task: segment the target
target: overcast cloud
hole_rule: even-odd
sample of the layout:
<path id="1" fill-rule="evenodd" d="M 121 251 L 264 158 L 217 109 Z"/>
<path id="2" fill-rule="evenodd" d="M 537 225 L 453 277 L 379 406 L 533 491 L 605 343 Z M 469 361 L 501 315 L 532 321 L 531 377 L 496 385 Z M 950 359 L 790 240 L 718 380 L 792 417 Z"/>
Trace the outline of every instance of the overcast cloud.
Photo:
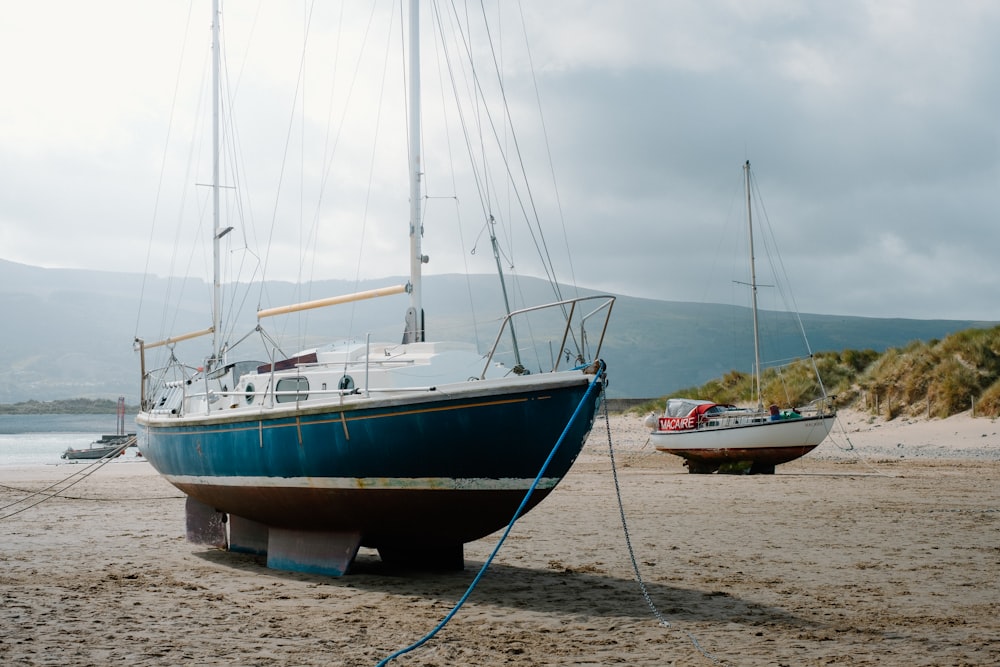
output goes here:
<path id="1" fill-rule="evenodd" d="M 585 287 L 660 299 L 727 301 L 731 272 L 719 255 L 720 237 L 741 234 L 741 163 L 751 160 L 798 307 L 804 312 L 871 316 L 1000 320 L 996 294 L 1000 279 L 1000 3 L 922 0 L 882 2 L 692 1 L 600 3 L 562 0 L 523 6 L 564 221 L 540 194 L 542 213 L 568 232 L 576 282 Z M 155 273 L 204 272 L 203 258 L 161 249 L 172 244 L 178 220 L 196 230 L 210 172 L 189 147 L 197 112 L 207 104 L 197 85 L 205 71 L 209 18 L 207 3 L 5 2 L 0 41 L 0 258 L 34 265 L 143 272 L 150 237 L 160 238 L 149 265 Z M 323 156 L 284 146 L 285 138 L 304 129 L 348 126 L 349 115 L 309 78 L 323 67 L 307 69 L 306 103 L 295 102 L 304 8 L 284 3 L 225 4 L 230 81 L 238 91 L 239 151 L 247 165 L 239 183 L 250 187 L 255 226 L 233 237 L 265 246 L 271 218 L 288 215 L 274 203 L 281 164 L 304 223 L 273 238 L 266 276 L 277 279 L 378 277 L 405 274 L 406 214 L 405 168 L 387 125 L 380 125 L 379 150 L 395 169 L 369 170 L 371 146 L 346 129 L 335 144 L 349 165 L 329 171 L 321 215 L 304 203 L 315 192 L 290 185 L 288 171 L 310 171 Z M 340 8 L 318 9 L 309 45 L 353 80 L 348 47 L 367 39 L 371 51 L 398 40 L 398 31 L 366 30 L 370 11 L 353 3 L 339 24 Z M 431 256 L 428 272 L 490 271 L 488 243 L 476 242 L 477 230 L 436 232 L 430 228 L 437 200 L 429 200 L 425 252 Z M 508 67 L 513 114 L 535 104 L 525 59 L 511 51 Z M 378 66 L 360 66 L 356 88 L 392 100 L 397 91 Z M 550 179 L 539 133 L 522 135 L 535 172 Z M 335 235 L 313 231 L 313 220 L 350 219 L 366 209 L 368 225 L 340 223 Z M 326 255 L 300 260 L 299 240 L 316 234 Z M 428 196 L 447 191 L 431 168 L 445 160 L 428 155 Z M 361 239 L 383 259 L 358 262 Z M 429 120 L 426 150 L 444 143 Z M 443 258 L 456 241 L 466 250 L 456 261 Z M 358 114 L 374 118 L 380 108 L 369 100 Z M 705 286 L 720 282 L 722 294 Z"/>

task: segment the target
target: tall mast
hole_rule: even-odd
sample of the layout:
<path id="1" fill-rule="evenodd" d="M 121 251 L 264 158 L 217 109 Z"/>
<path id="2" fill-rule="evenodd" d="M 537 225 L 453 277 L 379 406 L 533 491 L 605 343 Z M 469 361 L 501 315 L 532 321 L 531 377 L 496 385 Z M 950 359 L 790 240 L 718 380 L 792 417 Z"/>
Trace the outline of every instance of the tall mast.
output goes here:
<path id="1" fill-rule="evenodd" d="M 419 0 L 409 0 L 409 34 L 410 38 L 409 53 L 410 71 L 409 94 L 409 161 L 410 183 L 410 223 L 409 227 L 410 247 L 410 306 L 407 312 L 403 343 L 424 341 L 424 320 L 422 304 L 421 265 L 427 261 L 427 257 L 422 254 L 421 241 L 423 233 L 420 206 L 421 202 L 420 107 L 420 57 L 419 34 Z"/>
<path id="2" fill-rule="evenodd" d="M 220 203 L 219 150 L 220 62 L 219 17 L 218 0 L 213 0 L 212 9 L 212 47 L 213 53 L 212 66 L 213 112 L 212 124 L 213 138 L 213 178 L 212 182 L 213 204 L 213 296 L 212 315 L 213 338 L 212 357 L 208 367 L 214 366 L 220 360 L 221 311 L 220 300 L 221 290 L 220 267 Z"/>
<path id="3" fill-rule="evenodd" d="M 761 389 L 760 346 L 759 339 L 757 293 L 752 216 L 750 173 L 750 164 L 748 160 L 744 164 L 745 180 L 745 192 L 746 196 L 749 255 L 751 278 L 751 301 L 753 325 L 755 363 L 754 374 L 756 387 L 757 409 L 762 411 L 763 407 Z"/>

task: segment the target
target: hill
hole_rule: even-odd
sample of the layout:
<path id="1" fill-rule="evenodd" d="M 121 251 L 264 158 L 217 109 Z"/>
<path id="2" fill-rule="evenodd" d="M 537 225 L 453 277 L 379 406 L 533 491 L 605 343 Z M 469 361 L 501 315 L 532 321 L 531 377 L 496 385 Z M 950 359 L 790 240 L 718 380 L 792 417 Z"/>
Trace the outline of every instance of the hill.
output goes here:
<path id="1" fill-rule="evenodd" d="M 118 402 L 110 399 L 97 399 L 76 398 L 50 401 L 29 400 L 11 404 L 0 404 L 0 414 L 11 415 L 96 414 L 116 414 L 118 407 Z M 133 414 L 138 411 L 138 405 L 132 406 L 125 405 L 126 414 Z"/>
<path id="2" fill-rule="evenodd" d="M 172 333 L 205 329 L 209 287 L 199 280 L 182 281 L 111 272 L 38 268 L 0 260 L 0 342 L 0 403 L 82 397 L 111 399 L 123 394 L 131 404 L 138 400 L 139 361 L 131 346 L 136 335 L 153 341 L 168 327 Z M 733 369 L 750 369 L 752 358 L 748 309 L 726 305 L 664 301 L 621 296 L 615 304 L 602 356 L 609 364 L 611 398 L 654 397 L 719 377 Z M 491 343 L 503 302 L 494 276 L 436 275 L 425 278 L 425 307 L 428 331 L 448 331 L 449 335 L 485 346 Z M 930 341 L 971 328 L 988 328 L 997 323 L 960 320 L 917 320 L 805 314 L 801 317 L 815 352 L 866 348 L 880 352 L 916 341 Z M 356 303 L 351 306 L 310 311 L 310 323 L 331 337 L 365 334 L 393 339 L 401 336 L 405 296 Z M 404 278 L 392 277 L 376 281 L 322 281 L 302 286 L 269 281 L 261 292 L 236 284 L 229 302 L 281 304 L 406 282 Z M 785 314 L 765 312 L 760 320 L 767 331 L 765 354 L 772 360 L 806 356 L 795 320 Z M 512 291 L 520 304 L 554 299 L 549 284 L 537 279 L 518 278 Z M 236 322 L 232 332 L 250 331 L 254 323 L 251 315 Z M 472 302 L 469 296 L 483 286 L 492 297 Z M 480 324 L 475 327 L 460 324 L 473 311 Z M 169 312 L 163 304 L 179 300 L 181 309 Z"/>
<path id="3" fill-rule="evenodd" d="M 814 359 L 827 394 L 836 396 L 837 406 L 856 408 L 891 420 L 897 417 L 946 417 L 972 410 L 977 416 L 1000 417 L 1000 325 L 986 329 L 968 329 L 948 335 L 943 340 L 915 341 L 901 348 L 890 348 L 881 353 L 869 349 L 817 353 Z M 822 394 L 810 362 L 801 360 L 779 368 L 769 368 L 762 374 L 761 387 L 763 403 L 787 406 L 802 406 Z M 664 398 L 684 396 L 706 398 L 720 403 L 747 404 L 754 395 L 753 379 L 749 374 L 732 371 L 699 386 L 682 389 L 636 407 L 639 412 L 662 409 Z"/>

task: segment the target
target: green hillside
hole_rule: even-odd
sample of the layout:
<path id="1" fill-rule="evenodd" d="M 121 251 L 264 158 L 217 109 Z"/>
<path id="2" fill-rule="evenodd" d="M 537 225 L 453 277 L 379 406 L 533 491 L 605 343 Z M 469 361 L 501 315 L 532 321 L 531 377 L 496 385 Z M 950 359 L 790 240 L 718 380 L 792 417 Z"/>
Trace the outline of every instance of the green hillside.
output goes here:
<path id="1" fill-rule="evenodd" d="M 813 358 L 828 395 L 835 395 L 837 406 L 868 410 L 890 419 L 900 416 L 914 417 L 919 416 L 945 417 L 975 408 L 976 416 L 1000 417 L 1000 325 L 988 329 L 973 328 L 951 334 L 940 340 L 916 341 L 902 347 L 894 347 L 879 353 L 871 349 L 816 353 Z M 762 375 L 762 392 L 765 404 L 774 403 L 783 406 L 802 406 L 821 394 L 810 359 L 800 359 L 784 366 L 765 369 Z M 640 412 L 660 409 L 664 400 L 673 397 L 698 397 L 722 403 L 747 404 L 753 395 L 752 378 L 748 373 L 731 371 L 704 384 L 677 391 L 635 409 Z"/>
<path id="2" fill-rule="evenodd" d="M 206 283 L 193 279 L 182 281 L 107 272 L 38 268 L 0 260 L 0 342 L 0 403 L 81 397 L 111 399 L 124 395 L 131 404 L 138 401 L 140 366 L 133 344 L 135 336 L 155 341 L 170 333 L 194 331 L 207 327 L 210 291 Z M 611 398 L 648 398 L 709 381 L 733 369 L 750 370 L 753 362 L 750 308 L 718 304 L 669 301 L 618 296 L 600 355 L 608 363 Z M 475 343 L 483 352 L 494 340 L 498 318 L 506 311 L 495 276 L 430 275 L 424 279 L 426 323 L 430 334 Z M 869 349 L 879 352 L 917 342 L 943 338 L 962 330 L 995 326 L 997 321 L 923 320 L 804 313 L 800 319 L 814 351 Z M 401 336 L 406 299 L 400 296 L 311 311 L 292 319 L 268 322 L 266 328 L 290 353 L 333 339 L 370 335 L 374 339 L 392 340 Z M 267 305 L 280 305 L 313 298 L 343 294 L 405 282 L 403 277 L 364 281 L 323 281 L 302 285 L 268 281 L 265 291 Z M 760 314 L 764 359 L 807 358 L 797 319 L 789 314 L 763 310 Z M 549 283 L 538 279 L 508 277 L 514 309 L 555 299 Z M 243 298 L 247 285 L 226 285 L 228 303 L 248 305 L 229 329 L 232 343 L 256 326 L 257 289 L 252 300 Z M 267 358 L 263 346 L 252 348 L 257 336 L 243 343 L 238 353 L 242 358 Z M 190 356 L 209 353 L 203 338 L 180 344 Z M 530 340 L 545 362 L 556 340 Z M 584 295 L 596 292 L 563 287 L 563 294 Z M 322 336 L 298 339 L 299 330 Z M 520 340 L 528 346 L 528 330 Z M 470 313 L 478 323 L 468 324 Z"/>

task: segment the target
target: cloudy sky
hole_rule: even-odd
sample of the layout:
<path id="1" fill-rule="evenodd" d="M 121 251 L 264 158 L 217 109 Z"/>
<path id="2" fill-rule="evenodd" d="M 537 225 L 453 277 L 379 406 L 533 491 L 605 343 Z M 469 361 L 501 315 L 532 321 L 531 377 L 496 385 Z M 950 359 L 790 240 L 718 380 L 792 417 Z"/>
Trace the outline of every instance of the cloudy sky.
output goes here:
<path id="1" fill-rule="evenodd" d="M 505 74 L 511 116 L 537 120 L 540 99 L 546 133 L 528 130 L 516 135 L 530 175 L 559 196 L 533 191 L 553 257 L 571 249 L 572 266 L 554 257 L 560 280 L 629 295 L 687 301 L 729 301 L 734 278 L 727 242 L 742 235 L 742 163 L 750 159 L 795 301 L 802 312 L 872 316 L 1000 320 L 1000 3 L 923 0 L 801 2 L 797 0 L 655 0 L 613 3 L 557 0 L 541 3 L 507 4 L 492 33 Z M 210 164 L 204 156 L 209 2 L 7 2 L 0 32 L 0 258 L 33 265 L 166 274 L 206 274 L 205 254 L 174 242 L 184 233 L 204 237 Z M 392 3 L 351 3 L 347 9 L 317 2 L 303 49 L 307 8 L 298 2 L 225 4 L 227 106 L 235 119 L 225 133 L 237 156 L 223 169 L 227 192 L 239 192 L 243 220 L 227 238 L 225 253 L 244 278 L 255 272 L 275 279 L 379 277 L 406 273 L 406 198 L 400 98 L 398 10 Z M 493 270 L 481 213 L 436 168 L 456 162 L 465 148 L 444 136 L 444 120 L 428 120 L 425 144 L 429 273 Z M 525 231 L 513 222 L 498 226 L 507 266 L 538 274 L 514 235 Z M 432 226 L 458 201 L 474 222 Z M 424 54 L 434 79 L 447 69 L 438 56 Z M 441 94 L 428 82 L 424 97 L 440 104 Z M 298 249 L 316 238 L 320 255 Z M 497 208 L 515 207 L 508 191 Z M 508 148 L 515 136 L 499 131 Z M 359 48 L 374 59 L 355 60 Z"/>

